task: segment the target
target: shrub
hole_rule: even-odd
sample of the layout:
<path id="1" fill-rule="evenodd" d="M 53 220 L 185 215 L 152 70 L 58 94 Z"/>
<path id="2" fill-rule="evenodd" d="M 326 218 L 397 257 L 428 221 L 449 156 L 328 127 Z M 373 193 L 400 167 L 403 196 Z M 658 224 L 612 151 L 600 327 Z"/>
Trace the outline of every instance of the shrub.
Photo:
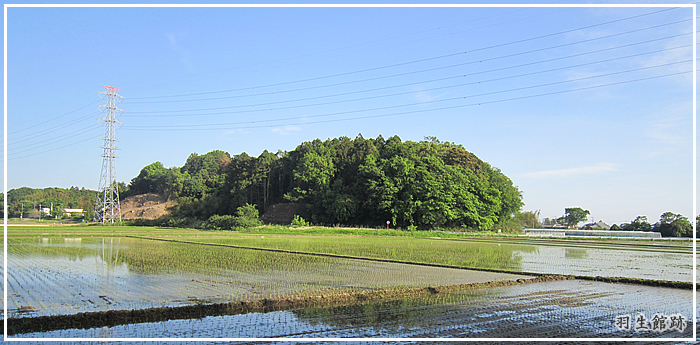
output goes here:
<path id="1" fill-rule="evenodd" d="M 202 227 L 206 229 L 219 230 L 232 230 L 249 228 L 262 225 L 262 223 L 258 217 L 259 214 L 254 205 L 247 204 L 238 208 L 235 216 L 231 215 L 213 215 L 202 224 Z"/>
<path id="2" fill-rule="evenodd" d="M 248 228 L 263 225 L 259 218 L 259 213 L 257 209 L 254 205 L 247 204 L 238 208 L 236 212 L 236 223 L 235 227 L 242 228 Z"/>
<path id="3" fill-rule="evenodd" d="M 204 222 L 202 226 L 204 229 L 217 230 L 229 230 L 237 225 L 237 217 L 230 215 L 212 215 Z"/>
<path id="4" fill-rule="evenodd" d="M 305 219 L 298 215 L 295 215 L 293 220 L 290 226 L 293 227 L 304 227 L 309 226 L 309 224 Z"/>

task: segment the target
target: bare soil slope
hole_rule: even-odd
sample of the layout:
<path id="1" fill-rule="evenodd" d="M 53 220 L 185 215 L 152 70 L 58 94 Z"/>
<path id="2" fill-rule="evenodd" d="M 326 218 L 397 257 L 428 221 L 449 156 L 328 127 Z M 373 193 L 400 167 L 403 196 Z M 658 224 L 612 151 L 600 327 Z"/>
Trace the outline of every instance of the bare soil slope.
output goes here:
<path id="1" fill-rule="evenodd" d="M 299 213 L 301 205 L 297 204 L 285 203 L 278 203 L 270 206 L 262 216 L 263 223 L 268 224 L 290 225 L 295 215 Z"/>
<path id="2" fill-rule="evenodd" d="M 167 208 L 173 205 L 173 201 L 168 202 L 165 196 L 153 193 L 148 193 L 129 197 L 120 202 L 120 207 L 123 220 L 140 219 L 157 219 L 168 214 Z"/>

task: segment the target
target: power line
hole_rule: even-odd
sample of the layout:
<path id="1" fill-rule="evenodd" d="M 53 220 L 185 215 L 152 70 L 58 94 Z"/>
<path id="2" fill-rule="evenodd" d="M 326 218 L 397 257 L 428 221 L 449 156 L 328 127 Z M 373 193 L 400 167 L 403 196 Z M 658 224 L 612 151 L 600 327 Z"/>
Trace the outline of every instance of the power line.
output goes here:
<path id="1" fill-rule="evenodd" d="M 323 51 L 299 55 L 295 58 L 317 55 L 338 50 L 342 50 L 352 47 L 376 43 L 430 31 L 441 30 L 442 28 L 460 25 L 464 24 L 465 22 L 442 26 L 435 28 L 418 31 L 385 38 L 369 42 L 364 42 L 347 46 L 335 48 Z M 525 17 L 518 17 L 517 19 L 473 28 L 468 30 L 456 31 L 448 34 L 440 35 L 399 43 L 402 44 L 435 38 L 471 30 L 476 30 L 510 23 L 540 16 L 549 15 L 548 13 Z M 253 67 L 259 65 L 273 63 L 289 60 L 292 58 L 283 58 L 281 59 L 271 60 L 254 64 L 225 69 L 220 69 L 215 72 L 217 76 L 221 76 L 223 72 L 231 71 L 243 68 Z M 521 8 L 509 12 L 497 14 L 468 21 L 466 22 L 474 22 L 494 17 L 502 16 L 508 13 L 512 13 L 524 11 L 525 9 Z M 294 63 L 275 66 L 275 68 L 292 65 L 305 62 L 316 61 L 313 59 Z M 570 8 L 565 8 L 553 12 L 553 13 L 573 10 Z M 327 58 L 333 58 L 338 56 L 342 56 L 347 54 L 328 56 Z M 205 80 L 210 78 L 200 78 L 194 80 Z M 163 80 L 178 79 L 176 78 L 168 78 Z"/>
<path id="2" fill-rule="evenodd" d="M 295 109 L 307 107 L 343 103 L 389 97 L 413 93 L 413 91 L 404 92 L 359 98 L 320 103 L 283 107 L 251 110 L 188 114 L 161 114 L 164 113 L 208 110 L 216 110 L 257 107 L 267 105 L 290 103 L 316 99 L 344 96 L 353 94 L 377 91 L 432 82 L 459 78 L 509 69 L 544 63 L 574 57 L 616 49 L 629 46 L 629 45 L 614 47 L 600 50 L 533 62 L 523 64 L 515 65 L 443 78 L 371 89 L 328 95 L 281 101 L 244 105 L 202 109 L 178 110 L 151 112 L 136 112 L 139 113 L 158 113 L 158 115 L 132 115 L 129 117 L 180 117 L 203 116 L 257 112 L 290 109 Z M 465 86 L 499 80 L 509 79 L 567 69 L 608 62 L 646 55 L 683 48 L 692 47 L 692 45 L 674 47 L 602 60 L 533 72 L 487 80 L 465 83 L 422 90 L 423 91 L 428 91 Z M 681 36 L 686 34 L 671 36 L 674 37 Z"/>
<path id="3" fill-rule="evenodd" d="M 153 126 L 141 126 L 125 127 L 124 130 L 206 130 L 229 129 L 241 129 L 265 127 L 273 127 L 276 125 L 269 125 L 249 127 L 241 127 L 229 128 L 221 126 L 227 126 L 248 123 L 252 123 L 295 120 L 309 118 L 333 116 L 361 112 L 365 112 L 410 106 L 451 101 L 475 97 L 529 89 L 597 78 L 640 70 L 660 67 L 689 62 L 693 60 L 689 60 L 642 68 L 605 74 L 594 76 L 530 86 L 497 91 L 465 96 L 433 101 L 382 107 L 325 114 L 268 120 L 261 120 L 240 122 L 226 123 L 187 125 Z M 392 115 L 405 114 L 456 108 L 468 106 L 486 104 L 544 96 L 589 89 L 624 84 L 634 82 L 654 79 L 681 74 L 690 72 L 681 72 L 657 76 L 604 84 L 561 91 L 552 92 L 529 96 L 509 98 L 496 101 L 487 101 L 466 105 L 462 105 L 433 109 L 397 113 Z M 381 116 L 366 116 L 362 117 L 357 117 L 346 119 L 348 120 L 372 118 Z M 336 120 L 296 123 L 294 124 L 306 124 L 326 122 L 332 122 Z M 194 128 L 197 127 L 209 127 L 216 126 L 215 128 Z"/>
<path id="4" fill-rule="evenodd" d="M 62 146 L 56 147 L 39 152 L 34 153 L 16 157 L 9 157 L 9 153 L 7 159 L 10 160 L 14 160 L 23 158 L 30 157 L 58 150 L 75 145 L 81 143 L 97 139 L 103 136 L 101 133 L 100 135 L 92 137 L 82 140 L 68 144 Z"/>
<path id="5" fill-rule="evenodd" d="M 24 150 L 18 151 L 13 151 L 7 155 L 13 155 L 29 151 L 34 150 L 33 146 L 41 145 L 46 142 L 50 142 L 52 144 L 59 142 L 78 136 L 95 129 L 101 127 L 98 125 L 94 125 L 89 127 L 84 128 L 76 132 L 71 133 L 71 135 L 67 136 L 61 136 L 47 139 L 40 141 L 27 145 L 23 145 Z M 45 144 L 41 146 L 46 146 Z"/>
<path id="6" fill-rule="evenodd" d="M 190 130 L 206 130 L 229 129 L 243 129 L 266 128 L 294 125 L 302 125 L 324 123 L 367 119 L 421 113 L 432 111 L 446 110 L 474 106 L 478 106 L 486 104 L 505 102 L 539 97 L 578 91 L 598 88 L 603 87 L 623 84 L 660 78 L 690 73 L 693 71 L 686 71 L 669 74 L 619 82 L 579 88 L 532 95 L 519 97 L 508 98 L 499 100 L 489 101 L 460 105 L 431 109 L 402 112 L 386 114 L 374 115 L 340 119 L 328 120 L 323 120 L 308 122 L 289 123 L 280 125 L 263 125 L 240 127 L 189 129 Z M 186 127 L 178 130 L 188 130 Z"/>
<path id="7" fill-rule="evenodd" d="M 514 41 L 474 49 L 470 50 L 422 59 L 389 65 L 348 72 L 339 73 L 330 75 L 285 82 L 233 89 L 184 94 L 160 96 L 142 97 L 134 97 L 130 99 L 142 99 L 168 98 L 230 92 L 257 89 L 305 82 L 331 78 L 353 74 L 379 70 L 439 59 L 470 53 L 501 47 L 509 45 L 531 41 L 539 39 L 591 28 L 632 19 L 659 13 L 675 9 L 676 8 L 670 8 L 610 21 L 558 32 Z M 132 103 L 162 103 L 160 102 L 129 102 Z M 689 20 L 691 19 L 681 21 L 662 25 L 669 25 Z M 201 99 L 205 101 L 210 99 Z M 640 30 L 646 30 L 647 28 Z"/>
<path id="8" fill-rule="evenodd" d="M 275 127 L 293 125 L 314 124 L 321 123 L 345 121 L 358 120 L 374 118 L 394 116 L 433 111 L 444 110 L 474 106 L 478 106 L 486 104 L 498 103 L 526 99 L 553 95 L 591 89 L 628 83 L 655 79 L 689 73 L 693 73 L 691 69 L 690 71 L 679 72 L 675 73 L 657 76 L 638 79 L 606 84 L 552 92 L 526 96 L 509 98 L 491 101 L 487 101 L 462 105 L 453 106 L 434 109 L 410 111 L 390 114 L 374 115 L 350 118 L 330 120 L 324 120 L 309 122 L 304 122 L 280 125 L 269 125 L 231 128 L 223 128 L 226 129 L 245 129 L 254 128 Z"/>
<path id="9" fill-rule="evenodd" d="M 93 117 L 95 115 L 100 113 L 98 112 L 94 112 L 86 116 L 67 123 L 60 126 L 55 127 L 39 132 L 28 134 L 23 136 L 15 137 L 12 135 L 15 133 L 9 133 L 8 140 L 12 142 L 13 145 L 19 143 L 31 140 L 37 137 L 44 136 L 46 132 L 55 132 L 56 130 L 65 128 L 77 123 L 84 121 Z"/>
<path id="10" fill-rule="evenodd" d="M 97 103 L 100 100 L 96 100 L 89 103 L 76 109 L 72 110 L 68 112 L 53 118 L 51 118 L 40 123 L 33 125 L 20 129 L 14 129 L 12 130 L 13 134 L 16 133 L 28 130 L 39 126 L 44 125 L 49 122 L 57 120 L 63 117 L 73 113 L 79 110 L 81 110 Z"/>
<path id="11" fill-rule="evenodd" d="M 561 59 L 561 58 L 555 58 L 557 59 L 552 59 L 515 66 L 504 67 L 497 69 L 468 74 L 471 75 L 491 72 L 497 70 L 519 67 L 532 64 L 539 63 L 547 62 L 552 60 Z M 343 94 L 315 97 L 297 100 L 292 100 L 295 101 L 307 100 L 311 99 L 325 97 L 336 97 L 340 95 L 350 94 L 364 92 L 374 91 L 382 89 L 390 88 L 389 86 L 385 88 L 381 88 L 372 90 L 365 90 L 352 92 Z M 244 123 L 256 123 L 261 122 L 282 121 L 286 121 L 292 119 L 300 119 L 298 118 L 284 118 L 286 119 L 268 120 L 248 122 L 241 122 Z M 515 56 L 527 53 L 529 52 L 523 52 L 521 53 L 512 54 L 500 57 L 489 58 L 489 60 L 492 60 L 500 58 L 509 57 Z M 284 92 L 289 92 L 309 89 L 311 88 L 301 88 L 303 89 L 289 90 L 276 92 L 273 94 L 278 94 Z M 673 24 L 688 21 L 686 20 L 654 26 L 655 27 L 659 27 L 665 25 L 669 25 Z M 281 101 L 279 102 L 271 102 L 266 104 L 275 104 L 285 102 L 292 102 L 290 101 Z M 677 35 L 668 37 L 662 39 L 666 39 L 683 35 L 688 35 L 686 34 Z M 621 35 L 626 33 L 619 33 L 612 35 L 606 37 L 608 37 Z M 604 50 L 617 49 L 624 46 L 619 46 L 621 47 L 608 48 Z M 548 49 L 552 49 L 559 46 L 544 48 L 538 50 Z M 595 52 L 586 52 L 588 53 L 576 54 L 578 55 L 591 54 Z M 379 78 L 372 78 L 364 80 L 363 81 L 375 80 Z M 312 116 L 310 117 L 327 116 L 331 116 L 327 114 L 325 115 L 320 115 Z M 163 96 L 166 97 L 179 97 L 183 95 L 176 95 L 174 96 Z M 546 36 L 552 36 L 558 34 L 556 33 L 545 35 Z M 656 39 L 654 40 L 644 41 L 646 42 L 657 41 L 661 39 Z M 215 92 L 227 92 L 231 90 L 225 90 L 223 91 L 212 91 Z M 441 79 L 433 80 L 433 81 L 449 79 L 450 78 L 443 78 Z M 576 44 L 577 43 L 569 43 L 561 46 Z M 594 62 L 581 65 L 585 65 L 595 63 L 601 63 L 599 62 Z M 455 76 L 454 78 L 466 76 L 467 75 L 461 75 L 459 76 Z M 62 147 L 73 145 L 80 142 L 75 143 L 63 146 Z M 649 29 L 645 28 L 643 29 L 633 30 L 638 31 Z M 269 126 L 260 126 L 263 127 L 274 127 L 275 125 Z M 407 105 L 400 105 L 398 106 L 393 106 L 393 108 Z M 348 113 L 359 112 L 357 111 L 344 112 Z M 345 120 L 352 120 L 356 118 L 351 118 L 349 119 L 342 119 Z M 60 139 L 57 141 L 62 141 L 68 138 Z M 346 72 L 344 74 L 355 73 L 353 72 Z M 250 95 L 246 95 L 244 96 L 236 96 L 239 97 L 246 97 Z M 669 48 L 672 49 L 677 49 L 682 47 Z M 403 84 L 399 86 L 405 86 L 410 84 Z M 572 90 L 568 91 L 562 91 L 567 92 L 575 91 L 577 90 Z M 482 102 L 482 104 L 491 103 L 489 102 Z M 436 109 L 426 110 L 429 111 L 438 110 Z M 532 72 L 535 73 L 545 73 L 543 72 Z M 302 124 L 306 124 L 309 122 L 299 123 Z M 185 116 L 190 116 L 193 114 L 184 115 Z M 310 116 L 304 116 L 303 118 L 307 118 Z M 273 85 L 282 85 L 280 84 L 270 84 Z M 505 91 L 498 91 L 501 92 L 508 92 L 507 90 Z M 284 109 L 284 108 L 275 109 L 275 110 Z M 319 121 L 322 122 L 330 122 L 328 121 Z M 30 139 L 25 139 L 21 141 L 29 140 Z M 55 149 L 47 150 L 48 151 L 52 151 Z M 501 45 L 505 45 L 509 43 L 505 43 Z M 419 73 L 415 71 L 411 73 Z M 599 50 L 598 52 L 604 51 L 603 50 Z M 535 98 L 540 96 L 536 95 Z M 85 108 L 90 105 L 89 103 Z M 216 108 L 209 108 L 212 109 L 218 109 Z M 192 110 L 185 110 L 188 111 L 194 111 Z M 169 112 L 167 111 L 160 111 L 163 112 Z M 178 116 L 183 116 L 183 115 L 175 115 Z M 662 12 L 661 10 L 656 12 Z M 479 49 L 485 49 L 484 47 Z M 659 51 L 665 51 L 665 49 Z M 642 54 L 648 54 L 647 52 Z M 434 68 L 429 70 L 435 70 Z M 397 85 L 392 87 L 398 87 Z M 341 101 L 346 103 L 347 101 Z M 208 108 L 203 110 L 209 110 Z M 147 113 L 146 111 L 141 113 Z M 332 115 L 338 115 L 337 113 Z M 15 158 L 21 158 L 20 156 Z M 598 39 L 603 39 L 601 38 L 595 38 Z M 463 54 L 461 53 L 455 53 L 458 54 Z M 156 97 L 150 97 L 153 98 L 158 98 Z M 513 100 L 511 99 L 505 99 L 508 100 Z M 232 108 L 230 107 L 224 107 L 227 108 Z M 339 121 L 337 120 L 331 120 L 334 121 Z M 601 23 L 597 25 L 602 25 Z M 594 38 L 590 40 L 595 40 Z M 576 56 L 575 54 L 571 56 Z M 563 59 L 567 57 L 562 57 Z M 483 59 L 479 61 L 484 61 Z M 382 68 L 381 66 L 377 68 Z M 623 73 L 622 71 L 618 73 Z M 518 77 L 517 75 L 513 77 Z M 320 78 L 325 78 L 324 76 Z M 645 78 L 641 80 L 646 80 Z M 631 80 L 627 82 L 632 82 Z M 290 81 L 286 83 L 291 83 Z M 285 82 L 281 84 L 286 84 Z M 467 85 L 466 83 L 462 85 Z M 537 87 L 536 85 L 532 87 Z M 318 88 L 317 86 L 313 88 Z M 369 98 L 374 98 L 373 96 Z M 300 105 L 296 107 L 301 107 Z M 384 109 L 383 107 L 379 109 Z M 365 109 L 361 111 L 366 111 Z M 25 155 L 21 157 L 26 157 Z M 580 66 L 578 65 L 573 67 Z M 181 112 L 182 110 L 177 111 Z M 67 125 L 62 126 L 66 127 Z M 50 140 L 48 139 L 43 141 Z M 80 109 L 76 109 L 76 111 Z M 74 135 L 70 137 L 74 137 Z M 625 45 L 630 46 L 632 45 Z M 417 83 L 410 83 L 415 84 Z M 625 19 L 620 19 L 623 20 Z M 578 29 L 573 29 L 576 30 Z M 531 38 L 534 39 L 536 38 Z M 608 59 L 611 60 L 613 59 Z M 471 62 L 474 63 L 476 62 Z M 557 69 L 552 69 L 555 70 Z M 523 75 L 518 75 L 521 76 Z M 337 84 L 332 84 L 335 85 Z M 141 98 L 144 99 L 146 98 Z M 94 103 L 96 102 L 91 102 Z M 338 102 L 333 102 L 336 103 Z M 324 103 L 327 104 L 329 103 Z M 66 115 L 68 114 L 63 114 Z M 186 125 L 189 126 L 191 125 Z M 79 141 L 82 142 L 84 141 Z M 36 153 L 39 154 L 41 153 Z M 35 155 L 37 154 L 32 154 Z"/>
<path id="12" fill-rule="evenodd" d="M 552 48 L 553 47 L 512 54 L 451 65 L 385 76 L 320 86 L 316 86 L 290 90 L 285 90 L 267 93 L 253 94 L 207 99 L 206 100 L 224 99 L 268 95 L 310 90 L 315 89 L 357 83 L 426 72 L 466 65 L 489 61 L 526 54 Z M 526 66 L 531 65 L 587 55 L 649 43 L 678 37 L 691 34 L 692 33 L 685 33 L 654 39 L 613 47 L 561 57 L 544 60 L 491 70 L 494 71 Z M 289 100 L 266 103 L 213 108 L 196 109 L 163 111 L 159 111 L 156 113 L 176 112 L 229 109 L 283 103 L 294 102 L 300 100 Z M 486 72 L 478 72 L 480 73 L 462 74 L 456 76 L 406 84 L 375 89 L 367 91 L 366 90 L 337 94 L 337 96 L 380 90 L 396 87 L 406 86 L 430 82 L 439 81 L 483 73 Z M 315 98 L 325 98 L 334 96 L 317 96 L 301 100 L 309 100 Z M 185 102 L 190 100 L 182 101 L 165 101 L 156 103 L 175 102 Z M 135 111 L 131 113 L 155 113 L 157 112 L 141 112 Z M 655 51 L 659 52 L 667 50 L 667 49 Z"/>

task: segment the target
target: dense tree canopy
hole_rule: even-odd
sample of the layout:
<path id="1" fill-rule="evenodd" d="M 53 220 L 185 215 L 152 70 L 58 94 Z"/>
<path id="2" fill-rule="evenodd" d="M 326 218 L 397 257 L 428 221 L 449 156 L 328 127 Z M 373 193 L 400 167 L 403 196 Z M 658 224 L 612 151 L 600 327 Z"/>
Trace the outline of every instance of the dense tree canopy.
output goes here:
<path id="1" fill-rule="evenodd" d="M 692 237 L 693 233 L 692 224 L 688 218 L 682 215 L 671 212 L 665 212 L 660 216 L 660 220 L 653 225 L 648 222 L 646 216 L 638 216 L 630 223 L 623 223 L 620 230 L 637 231 L 651 231 L 660 232 L 663 237 Z M 700 219 L 700 215 L 696 220 Z"/>
<path id="2" fill-rule="evenodd" d="M 652 226 L 648 221 L 646 216 L 639 216 L 629 224 L 624 224 L 621 230 L 636 231 L 648 231 L 652 230 Z"/>
<path id="3" fill-rule="evenodd" d="M 692 225 L 688 219 L 680 214 L 676 214 L 672 212 L 665 212 L 660 216 L 660 221 L 656 223 L 653 230 L 661 233 L 663 237 L 692 237 Z"/>
<path id="4" fill-rule="evenodd" d="M 459 145 L 430 138 L 419 142 L 403 141 L 398 137 L 366 139 L 360 135 L 354 139 L 343 137 L 322 141 L 318 139 L 300 144 L 294 151 L 272 153 L 265 151 L 256 158 L 245 153 L 232 156 L 222 151 L 213 151 L 203 155 L 191 154 L 183 167 L 166 169 L 158 162 L 146 166 L 130 184 L 130 195 L 151 192 L 164 193 L 178 202 L 174 217 L 191 217 L 203 220 L 215 215 L 232 215 L 238 208 L 247 204 L 255 205 L 262 215 L 272 203 L 291 202 L 302 204 L 302 216 L 317 224 L 344 224 L 378 226 L 390 221 L 394 227 L 409 228 L 463 227 L 477 229 L 487 229 L 512 223 L 518 226 L 516 217 L 522 206 L 522 194 L 509 178 L 499 170 L 482 161 Z"/>
<path id="5" fill-rule="evenodd" d="M 43 207 L 53 207 L 55 215 L 60 215 L 63 208 L 83 208 L 87 218 L 91 216 L 95 204 L 96 191 L 88 190 L 84 188 L 72 187 L 67 189 L 53 187 L 40 189 L 36 189 L 25 187 L 9 190 L 7 195 L 8 209 L 8 217 L 19 217 L 21 213 L 37 213 L 40 205 Z"/>

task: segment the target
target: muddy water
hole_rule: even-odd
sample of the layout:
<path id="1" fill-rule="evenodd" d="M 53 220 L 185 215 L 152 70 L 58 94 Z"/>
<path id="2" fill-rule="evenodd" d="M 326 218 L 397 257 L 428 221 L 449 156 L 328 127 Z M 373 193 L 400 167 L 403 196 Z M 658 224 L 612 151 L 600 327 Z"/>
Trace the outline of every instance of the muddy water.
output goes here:
<path id="1" fill-rule="evenodd" d="M 156 323 L 135 324 L 106 328 L 79 330 L 74 329 L 48 332 L 23 334 L 22 338 L 249 338 L 276 337 L 309 338 L 574 338 L 580 337 L 621 338 L 688 338 L 692 336 L 692 328 L 686 327 L 684 331 L 670 330 L 664 332 L 621 330 L 614 326 L 617 316 L 642 314 L 649 318 L 656 314 L 670 315 L 679 314 L 689 321 L 692 314 L 692 291 L 652 287 L 573 280 L 531 284 L 517 286 L 481 289 L 454 295 L 434 295 L 423 298 L 340 307 L 314 308 L 287 311 L 211 317 L 193 320 L 178 320 Z"/>

